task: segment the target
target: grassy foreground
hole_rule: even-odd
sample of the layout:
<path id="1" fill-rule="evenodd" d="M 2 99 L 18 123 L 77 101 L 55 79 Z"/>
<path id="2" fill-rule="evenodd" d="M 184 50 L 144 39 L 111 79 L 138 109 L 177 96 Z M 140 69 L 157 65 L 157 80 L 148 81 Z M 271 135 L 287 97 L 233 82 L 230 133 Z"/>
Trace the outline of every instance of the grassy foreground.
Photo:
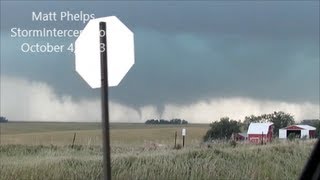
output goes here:
<path id="1" fill-rule="evenodd" d="M 165 147 L 150 149 L 143 147 L 117 147 L 113 148 L 112 159 L 112 173 L 113 179 L 297 179 L 309 154 L 310 154 L 312 142 L 296 142 L 292 143 L 287 143 L 271 144 L 262 146 L 250 145 L 240 145 L 234 148 L 227 144 L 220 144 L 216 145 L 211 148 L 204 147 L 200 148 L 188 148 L 180 150 L 174 150 Z M 102 166 L 102 153 L 100 147 L 90 147 L 76 146 L 73 150 L 69 147 L 50 146 L 2 145 L 0 148 L 1 155 L 0 174 L 0 179 L 100 179 Z"/>
<path id="2" fill-rule="evenodd" d="M 255 180 L 264 179 L 297 179 L 299 176 L 315 142 L 316 141 L 304 141 L 284 142 L 276 141 L 271 144 L 264 145 L 240 144 L 233 148 L 229 143 L 219 143 L 208 145 L 198 143 L 202 136 L 196 137 L 197 133 L 193 133 L 193 142 L 190 141 L 186 148 L 178 150 L 173 150 L 171 141 L 166 141 L 166 135 L 168 132 L 175 131 L 177 127 L 154 127 L 152 128 L 142 125 L 131 129 L 133 132 L 145 134 L 151 130 L 158 132 L 151 139 L 158 136 L 159 141 L 147 141 L 141 142 L 130 137 L 133 142 L 121 138 L 112 144 L 112 175 L 113 179 L 166 179 L 238 179 L 251 179 Z M 0 179 L 8 180 L 19 179 L 101 179 L 102 167 L 102 154 L 100 145 L 84 143 L 82 144 L 78 143 L 72 148 L 67 144 L 60 143 L 56 144 L 46 144 L 32 143 L 31 139 L 25 138 L 30 142 L 19 144 L 10 142 L 19 142 L 11 138 L 24 138 L 28 134 L 38 134 L 40 136 L 46 133 L 55 138 L 57 131 L 35 132 L 33 129 L 28 132 L 18 133 L 8 133 L 3 136 L 1 140 L 8 142 L 0 144 Z M 130 128 L 119 127 L 118 130 L 124 129 L 130 133 Z M 198 126 L 193 127 L 190 124 L 189 129 L 196 128 L 195 132 L 199 131 Z M 119 134 L 114 134 L 113 137 L 122 137 L 122 132 Z M 63 140 L 62 136 L 52 142 L 58 142 L 58 139 Z M 69 132 L 70 129 L 57 133 Z M 143 136 L 137 135 L 136 137 L 147 137 L 147 135 Z"/>

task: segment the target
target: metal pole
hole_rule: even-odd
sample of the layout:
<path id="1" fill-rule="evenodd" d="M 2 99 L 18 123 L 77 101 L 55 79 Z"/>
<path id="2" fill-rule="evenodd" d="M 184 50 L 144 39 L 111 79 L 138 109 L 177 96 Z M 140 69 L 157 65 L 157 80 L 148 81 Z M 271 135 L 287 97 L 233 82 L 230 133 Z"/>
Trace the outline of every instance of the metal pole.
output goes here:
<path id="1" fill-rule="evenodd" d="M 185 136 L 183 136 L 183 148 L 185 144 Z"/>
<path id="2" fill-rule="evenodd" d="M 103 167 L 104 179 L 109 180 L 111 180 L 111 167 L 110 148 L 110 143 L 109 122 L 109 117 L 108 96 L 108 69 L 107 64 L 108 66 L 107 59 L 107 46 L 106 41 L 107 43 L 106 28 L 106 24 L 105 22 L 101 22 L 99 23 L 100 41 L 100 48 L 101 70 L 101 97 L 102 105 L 101 103 L 102 111 L 102 116 L 103 146 Z M 103 32 L 102 34 L 100 33 Z"/>

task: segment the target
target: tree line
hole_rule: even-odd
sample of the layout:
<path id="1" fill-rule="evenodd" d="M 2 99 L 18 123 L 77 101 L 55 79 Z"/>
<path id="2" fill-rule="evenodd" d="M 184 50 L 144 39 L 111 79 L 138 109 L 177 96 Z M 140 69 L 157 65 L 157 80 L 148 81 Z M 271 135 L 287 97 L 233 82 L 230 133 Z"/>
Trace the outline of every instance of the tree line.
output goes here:
<path id="1" fill-rule="evenodd" d="M 4 123 L 8 122 L 8 119 L 6 117 L 0 116 L 0 123 Z"/>
<path id="2" fill-rule="evenodd" d="M 173 119 L 169 120 L 161 119 L 157 120 L 159 119 L 150 119 L 146 121 L 145 120 L 145 124 L 188 124 L 188 121 L 181 119 Z"/>
<path id="3" fill-rule="evenodd" d="M 210 125 L 210 129 L 209 129 L 204 137 L 204 141 L 206 141 L 214 139 L 230 139 L 233 133 L 238 133 L 247 131 L 250 124 L 251 123 L 264 123 L 268 122 L 273 123 L 274 127 L 274 135 L 278 137 L 279 129 L 295 124 L 295 122 L 294 118 L 291 114 L 280 111 L 279 112 L 275 112 L 268 114 L 263 114 L 259 116 L 252 115 L 250 116 L 246 116 L 244 120 L 243 121 L 230 119 L 229 117 L 224 117 L 220 118 L 220 121 L 216 121 L 211 123 Z M 317 128 L 317 134 L 320 135 L 320 120 L 315 119 L 317 120 L 305 120 L 300 123 L 300 124 L 304 124 L 313 126 Z"/>

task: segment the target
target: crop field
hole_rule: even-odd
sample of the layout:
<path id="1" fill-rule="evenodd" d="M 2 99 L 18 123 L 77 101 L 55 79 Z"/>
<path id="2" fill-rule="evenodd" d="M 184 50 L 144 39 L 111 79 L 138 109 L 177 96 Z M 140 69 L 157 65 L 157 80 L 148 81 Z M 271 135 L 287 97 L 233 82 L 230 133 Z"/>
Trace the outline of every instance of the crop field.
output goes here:
<path id="1" fill-rule="evenodd" d="M 202 143 L 202 137 L 210 127 L 205 124 L 192 124 L 184 126 L 176 125 L 151 125 L 118 123 L 111 125 L 111 141 L 112 175 L 113 179 L 223 179 L 297 179 L 299 176 L 315 142 L 314 140 L 283 142 L 276 140 L 272 143 L 265 145 L 256 145 L 245 143 L 237 143 L 235 147 L 228 142 L 221 142 L 209 144 Z M 26 123 L 19 122 L 15 123 L 0 123 L 1 128 L 0 163 L 0 179 L 101 179 L 102 173 L 101 128 L 99 123 L 44 123 L 32 122 Z M 173 149 L 174 141 L 174 132 L 178 132 L 177 144 L 181 144 L 181 127 L 187 127 L 186 148 Z M 75 146 L 71 147 L 73 137 L 76 132 Z"/>

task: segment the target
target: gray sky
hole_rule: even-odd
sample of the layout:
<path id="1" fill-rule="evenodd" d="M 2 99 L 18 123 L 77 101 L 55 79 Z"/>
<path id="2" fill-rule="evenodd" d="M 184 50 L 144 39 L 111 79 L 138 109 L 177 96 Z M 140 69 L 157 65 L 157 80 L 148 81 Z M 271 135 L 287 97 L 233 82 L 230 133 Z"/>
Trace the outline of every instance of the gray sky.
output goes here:
<path id="1" fill-rule="evenodd" d="M 283 103 L 299 107 L 300 118 L 319 117 L 319 1 L 305 2 L 288 1 L 278 2 L 237 1 L 225 2 L 220 1 L 214 2 L 145 2 L 134 2 L 1 2 L 1 70 L 2 84 L 6 89 L 2 90 L 1 96 L 11 96 L 4 94 L 12 92 L 3 84 L 18 79 L 25 81 L 26 86 L 32 86 L 32 82 L 38 82 L 47 85 L 54 95 L 63 102 L 60 97 L 69 96 L 75 104 L 84 99 L 98 99 L 100 91 L 91 89 L 74 70 L 74 57 L 73 53 L 39 54 L 27 54 L 20 52 L 19 45 L 23 42 L 29 42 L 72 43 L 76 38 L 18 38 L 10 38 L 10 30 L 13 26 L 28 29 L 48 28 L 71 29 L 83 29 L 85 25 L 81 22 L 31 22 L 31 11 L 38 11 L 47 12 L 52 11 L 59 12 L 68 10 L 74 13 L 81 11 L 88 13 L 93 13 L 98 17 L 117 15 L 135 34 L 135 43 L 136 63 L 118 87 L 111 88 L 111 101 L 136 111 L 140 119 L 151 116 L 166 117 L 181 116 L 192 119 L 195 115 L 184 116 L 180 114 L 165 115 L 167 111 L 174 112 L 182 112 L 183 107 L 190 107 L 201 102 L 207 102 L 208 108 L 215 102 L 226 101 L 235 98 L 242 98 L 252 100 L 257 103 L 266 102 L 274 102 L 279 105 L 270 106 L 270 111 L 283 110 L 279 104 Z M 220 110 L 215 114 L 227 116 L 234 111 L 220 109 L 222 104 L 216 104 L 211 111 Z M 1 105 L 3 114 L 16 114 L 3 99 Z M 264 111 L 253 111 L 251 106 L 239 114 L 259 113 Z M 305 113 L 301 111 L 305 103 L 313 106 Z M 180 110 L 174 110 L 170 105 L 178 106 Z M 13 116 L 22 120 L 24 116 Z M 243 117 L 235 114 L 235 118 Z M 145 108 L 149 111 L 144 114 Z"/>

